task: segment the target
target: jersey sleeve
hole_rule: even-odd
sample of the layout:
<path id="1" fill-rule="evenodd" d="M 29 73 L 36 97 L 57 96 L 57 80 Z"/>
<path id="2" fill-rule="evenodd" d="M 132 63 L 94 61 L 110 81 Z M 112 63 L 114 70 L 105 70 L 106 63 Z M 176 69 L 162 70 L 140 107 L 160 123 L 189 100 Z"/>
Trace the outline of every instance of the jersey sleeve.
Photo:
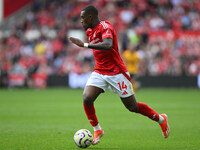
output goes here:
<path id="1" fill-rule="evenodd" d="M 102 39 L 107 38 L 112 38 L 113 40 L 113 33 L 112 29 L 109 24 L 105 23 L 101 25 L 103 26 L 102 27 L 101 31 L 102 35 Z"/>

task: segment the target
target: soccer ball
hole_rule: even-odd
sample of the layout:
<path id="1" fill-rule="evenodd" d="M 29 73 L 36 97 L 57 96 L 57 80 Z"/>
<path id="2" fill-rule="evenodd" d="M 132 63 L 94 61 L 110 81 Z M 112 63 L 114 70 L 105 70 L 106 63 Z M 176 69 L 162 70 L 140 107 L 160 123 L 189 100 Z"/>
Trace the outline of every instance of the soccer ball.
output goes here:
<path id="1" fill-rule="evenodd" d="M 92 142 L 93 138 L 93 136 L 89 130 L 85 129 L 81 129 L 77 131 L 74 136 L 74 141 L 77 146 L 81 148 L 86 148 L 90 146 Z"/>

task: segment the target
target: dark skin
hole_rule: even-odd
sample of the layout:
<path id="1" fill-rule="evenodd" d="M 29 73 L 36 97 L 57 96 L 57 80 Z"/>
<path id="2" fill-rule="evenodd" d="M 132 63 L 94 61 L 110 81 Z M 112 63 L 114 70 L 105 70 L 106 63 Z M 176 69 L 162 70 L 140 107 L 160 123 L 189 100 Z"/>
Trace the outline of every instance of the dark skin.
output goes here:
<path id="1" fill-rule="evenodd" d="M 86 86 L 84 89 L 83 96 L 83 100 L 85 105 L 92 105 L 98 96 L 103 92 L 104 92 L 103 89 L 93 86 Z M 82 26 L 87 30 L 89 28 L 93 29 L 100 21 L 98 17 L 98 16 L 92 14 L 88 14 L 84 11 L 81 11 L 81 16 L 80 14 Z M 110 51 L 112 48 L 113 44 L 113 40 L 110 38 L 106 38 L 102 40 L 104 41 L 94 44 L 89 43 L 88 48 L 99 50 Z M 137 110 L 138 106 L 134 95 L 131 95 L 131 96 L 124 98 L 120 97 L 123 103 L 128 110 L 132 112 L 137 112 Z M 80 47 L 84 47 L 84 42 L 77 38 L 69 37 L 69 40 L 74 44 Z"/>

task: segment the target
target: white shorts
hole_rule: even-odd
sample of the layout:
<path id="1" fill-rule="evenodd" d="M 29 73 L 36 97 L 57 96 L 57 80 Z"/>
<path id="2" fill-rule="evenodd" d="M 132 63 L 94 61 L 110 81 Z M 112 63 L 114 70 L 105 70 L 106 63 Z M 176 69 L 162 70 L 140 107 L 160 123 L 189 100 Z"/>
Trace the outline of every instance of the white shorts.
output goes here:
<path id="1" fill-rule="evenodd" d="M 110 86 L 113 92 L 118 93 L 120 97 L 124 98 L 127 97 L 128 97 L 134 94 L 132 84 L 123 74 L 111 75 L 103 75 L 96 72 L 93 72 L 88 80 L 86 84 L 86 86 L 94 86 L 103 89 L 104 91 Z M 126 73 L 130 76 L 128 72 Z"/>

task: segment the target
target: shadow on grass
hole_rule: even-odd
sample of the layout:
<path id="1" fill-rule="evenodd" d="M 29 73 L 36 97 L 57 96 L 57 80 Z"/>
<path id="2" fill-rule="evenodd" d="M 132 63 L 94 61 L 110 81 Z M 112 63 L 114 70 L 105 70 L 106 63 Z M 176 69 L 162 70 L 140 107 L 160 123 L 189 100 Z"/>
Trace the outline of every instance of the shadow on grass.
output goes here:
<path id="1" fill-rule="evenodd" d="M 104 150 L 104 149 L 108 150 L 106 149 L 113 150 L 118 150 L 122 148 L 104 148 L 106 147 L 101 148 L 97 148 L 93 147 L 94 148 L 89 147 L 91 148 L 87 148 L 90 149 L 95 149 L 93 150 L 98 149 Z"/>

